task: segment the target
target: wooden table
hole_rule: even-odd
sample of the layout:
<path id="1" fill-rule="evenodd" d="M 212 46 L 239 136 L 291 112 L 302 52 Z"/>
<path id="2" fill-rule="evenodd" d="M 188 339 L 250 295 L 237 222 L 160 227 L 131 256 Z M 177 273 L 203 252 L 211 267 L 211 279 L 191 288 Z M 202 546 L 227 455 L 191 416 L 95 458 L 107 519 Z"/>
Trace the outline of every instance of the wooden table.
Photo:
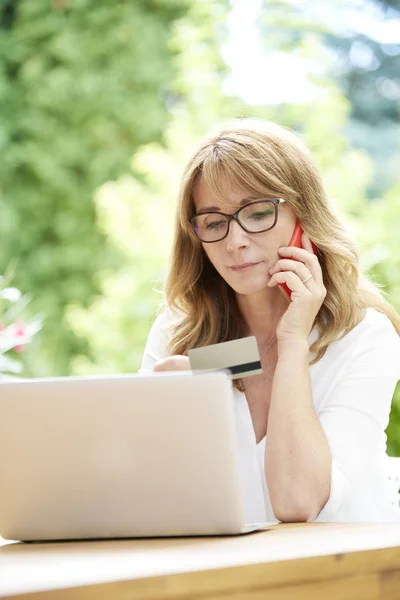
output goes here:
<path id="1" fill-rule="evenodd" d="M 32 544 L 8 543 L 0 547 L 0 597 L 52 600 L 88 599 L 115 600 L 175 598 L 237 600 L 247 599 L 346 600 L 386 598 L 393 600 L 400 597 L 400 524 L 310 524 L 279 524 L 264 531 L 238 537 L 179 538 Z"/>

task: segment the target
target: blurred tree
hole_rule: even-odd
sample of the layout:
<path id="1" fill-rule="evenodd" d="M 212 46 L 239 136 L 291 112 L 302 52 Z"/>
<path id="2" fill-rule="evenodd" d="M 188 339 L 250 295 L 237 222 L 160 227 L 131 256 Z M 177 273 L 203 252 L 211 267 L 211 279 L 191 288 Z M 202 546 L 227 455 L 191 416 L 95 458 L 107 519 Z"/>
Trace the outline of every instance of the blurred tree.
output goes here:
<path id="1" fill-rule="evenodd" d="M 107 183 L 98 190 L 95 199 L 98 223 L 110 245 L 118 250 L 125 258 L 124 264 L 116 271 L 105 270 L 98 275 L 101 293 L 87 310 L 74 303 L 70 305 L 69 316 L 71 325 L 77 334 L 87 339 L 89 344 L 89 354 L 82 354 L 73 359 L 72 365 L 74 374 L 113 372 L 132 372 L 139 368 L 144 346 L 151 323 L 163 299 L 162 289 L 172 237 L 176 198 L 182 167 L 193 145 L 218 118 L 232 116 L 241 104 L 223 94 L 220 83 L 227 70 L 218 51 L 226 36 L 225 23 L 229 2 L 219 0 L 202 3 L 193 3 L 185 16 L 176 21 L 170 43 L 175 53 L 174 64 L 176 76 L 171 85 L 171 93 L 174 99 L 170 124 L 166 127 L 163 143 L 148 144 L 137 151 L 132 160 L 130 173 Z"/>
<path id="2" fill-rule="evenodd" d="M 375 161 L 375 175 L 372 179 L 367 191 L 369 197 L 381 196 L 396 180 L 398 171 L 395 159 L 400 147 L 400 115 L 399 111 L 400 91 L 400 0 L 370 0 L 366 5 L 366 15 L 360 20 L 360 27 L 346 28 L 346 18 L 343 19 L 344 27 L 336 36 L 329 35 L 325 38 L 328 46 L 334 53 L 336 58 L 332 71 L 333 76 L 338 80 L 352 107 L 346 133 L 353 145 L 365 149 Z M 347 7 L 354 12 L 358 9 L 356 3 L 347 1 Z M 397 23 L 397 34 L 395 34 L 395 23 Z"/>
<path id="3" fill-rule="evenodd" d="M 381 286 L 389 301 L 400 315 L 400 255 L 399 251 L 400 213 L 400 179 L 385 195 L 381 200 L 367 205 L 361 210 L 355 223 L 357 238 L 361 246 L 364 265 L 372 279 Z M 400 456 L 400 382 L 399 382 L 394 396 L 389 426 L 387 430 L 388 440 L 388 454 L 392 456 Z"/>
<path id="4" fill-rule="evenodd" d="M 352 145 L 367 151 L 374 161 L 374 176 L 370 180 L 366 194 L 371 198 L 382 195 L 396 181 L 398 169 L 395 157 L 400 147 L 400 125 L 399 121 L 400 79 L 400 0 L 367 0 L 361 3 L 357 0 L 338 0 L 334 3 L 322 3 L 318 0 L 294 3 L 289 0 L 263 0 L 259 26 L 266 53 L 289 50 L 293 56 L 301 56 L 305 44 L 314 36 L 323 42 L 325 70 L 339 85 L 343 93 L 349 99 L 351 108 L 345 128 L 345 132 Z M 314 56 L 309 65 L 311 80 L 313 71 L 321 61 L 321 57 Z M 272 85 L 279 83 L 272 81 Z"/>
<path id="5" fill-rule="evenodd" d="M 43 342 L 30 353 L 32 371 L 37 375 L 69 373 L 71 354 L 84 351 L 85 341 L 77 338 L 64 319 L 65 306 L 72 301 L 86 306 L 98 288 L 95 276 L 98 270 L 119 264 L 117 255 L 105 246 L 105 238 L 96 225 L 92 197 L 97 186 L 122 172 L 135 148 L 159 138 L 168 120 L 167 104 L 173 102 L 170 85 L 175 69 L 172 60 L 175 50 L 169 46 L 172 24 L 187 11 L 188 0 L 154 0 L 150 2 L 120 0 L 111 3 L 92 0 L 35 0 L 5 0 L 0 7 L 0 143 L 2 154 L 0 169 L 0 273 L 12 258 L 18 259 L 15 283 L 34 296 L 33 309 L 45 314 Z"/>

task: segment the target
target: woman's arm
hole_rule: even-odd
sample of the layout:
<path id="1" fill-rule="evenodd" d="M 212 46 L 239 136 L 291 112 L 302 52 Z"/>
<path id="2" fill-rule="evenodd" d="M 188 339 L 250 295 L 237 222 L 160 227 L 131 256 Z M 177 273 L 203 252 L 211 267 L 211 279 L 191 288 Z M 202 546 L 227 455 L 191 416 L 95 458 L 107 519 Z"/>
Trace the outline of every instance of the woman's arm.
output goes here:
<path id="1" fill-rule="evenodd" d="M 167 344 L 169 336 L 168 330 L 170 321 L 172 317 L 167 311 L 165 311 L 157 317 L 154 322 L 149 333 L 142 360 L 142 364 L 139 373 L 142 374 L 150 374 L 154 372 L 185 370 L 190 370 L 190 363 L 188 357 L 179 355 L 169 356 L 167 352 Z"/>
<path id="2" fill-rule="evenodd" d="M 311 398 L 310 376 L 306 344 L 281 345 L 272 389 L 266 446 L 265 471 L 274 512 L 280 520 L 312 520 L 331 521 L 338 520 L 338 512 L 347 505 L 353 520 L 389 520 L 390 498 L 384 488 L 386 439 L 385 430 L 388 424 L 392 398 L 400 373 L 400 340 L 389 320 L 383 315 L 371 313 L 358 327 L 353 336 L 351 357 L 316 414 Z M 318 481 L 325 483 L 327 496 L 323 497 L 323 488 L 318 486 Z M 329 471 L 328 483 L 324 478 Z M 293 510 L 300 514 L 289 514 Z"/>
<path id="3" fill-rule="evenodd" d="M 278 360 L 273 381 L 267 431 L 265 455 L 265 474 L 273 510 L 276 518 L 282 521 L 305 521 L 315 519 L 326 503 L 330 495 L 331 454 L 328 442 L 313 405 L 309 364 L 309 349 L 307 341 L 278 345 Z"/>
<path id="4" fill-rule="evenodd" d="M 313 250 L 309 237 L 304 233 L 302 237 L 303 248 L 285 247 L 279 249 L 280 260 L 270 270 L 271 278 L 267 285 L 273 287 L 284 282 L 292 292 L 288 308 L 277 326 L 278 358 L 273 381 L 269 411 L 265 456 L 265 475 L 275 516 L 282 521 L 305 521 L 315 519 L 328 500 L 330 492 L 331 456 L 329 445 L 313 405 L 310 375 L 308 338 L 316 317 L 326 295 L 320 264 Z"/>

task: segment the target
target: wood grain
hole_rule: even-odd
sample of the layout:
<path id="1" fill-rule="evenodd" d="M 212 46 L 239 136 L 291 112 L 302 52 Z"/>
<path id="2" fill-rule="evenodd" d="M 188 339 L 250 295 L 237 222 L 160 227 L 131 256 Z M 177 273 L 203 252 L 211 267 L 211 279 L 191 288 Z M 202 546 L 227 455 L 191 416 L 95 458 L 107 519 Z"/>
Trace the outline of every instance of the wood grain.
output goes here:
<path id="1" fill-rule="evenodd" d="M 393 600 L 400 597 L 400 524 L 291 524 L 276 526 L 267 531 L 241 537 L 225 538 L 192 538 L 34 544 L 13 544 L 0 547 L 0 596 L 5 597 L 51 600 L 109 600 L 142 600 L 175 598 L 241 600 L 247 598 L 257 600 L 271 596 L 278 600 L 289 598 L 334 600 L 389 598 Z"/>

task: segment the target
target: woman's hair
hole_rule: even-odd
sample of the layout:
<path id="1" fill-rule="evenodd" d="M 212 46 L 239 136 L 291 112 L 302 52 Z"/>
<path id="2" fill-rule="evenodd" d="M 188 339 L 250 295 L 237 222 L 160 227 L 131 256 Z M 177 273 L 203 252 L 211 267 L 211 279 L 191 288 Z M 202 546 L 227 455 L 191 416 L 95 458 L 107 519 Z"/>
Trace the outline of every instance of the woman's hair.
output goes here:
<path id="1" fill-rule="evenodd" d="M 319 171 L 310 152 L 294 132 L 276 124 L 246 117 L 223 124 L 203 141 L 188 163 L 183 174 L 178 204 L 172 260 L 166 284 L 165 300 L 168 307 L 178 312 L 168 349 L 173 354 L 185 354 L 192 348 L 236 339 L 244 334 L 244 324 L 237 305 L 235 292 L 220 276 L 207 257 L 189 222 L 195 213 L 193 194 L 195 185 L 201 178 L 219 200 L 223 198 L 222 180 L 228 180 L 230 184 L 259 198 L 276 196 L 284 198 L 319 251 L 318 257 L 322 270 L 326 296 L 314 322 L 320 334 L 309 350 L 316 353 L 311 365 L 321 359 L 330 343 L 342 338 L 362 321 L 367 306 L 387 315 L 400 335 L 400 317 L 384 297 L 384 293 L 362 273 L 358 249 L 326 195 Z"/>

